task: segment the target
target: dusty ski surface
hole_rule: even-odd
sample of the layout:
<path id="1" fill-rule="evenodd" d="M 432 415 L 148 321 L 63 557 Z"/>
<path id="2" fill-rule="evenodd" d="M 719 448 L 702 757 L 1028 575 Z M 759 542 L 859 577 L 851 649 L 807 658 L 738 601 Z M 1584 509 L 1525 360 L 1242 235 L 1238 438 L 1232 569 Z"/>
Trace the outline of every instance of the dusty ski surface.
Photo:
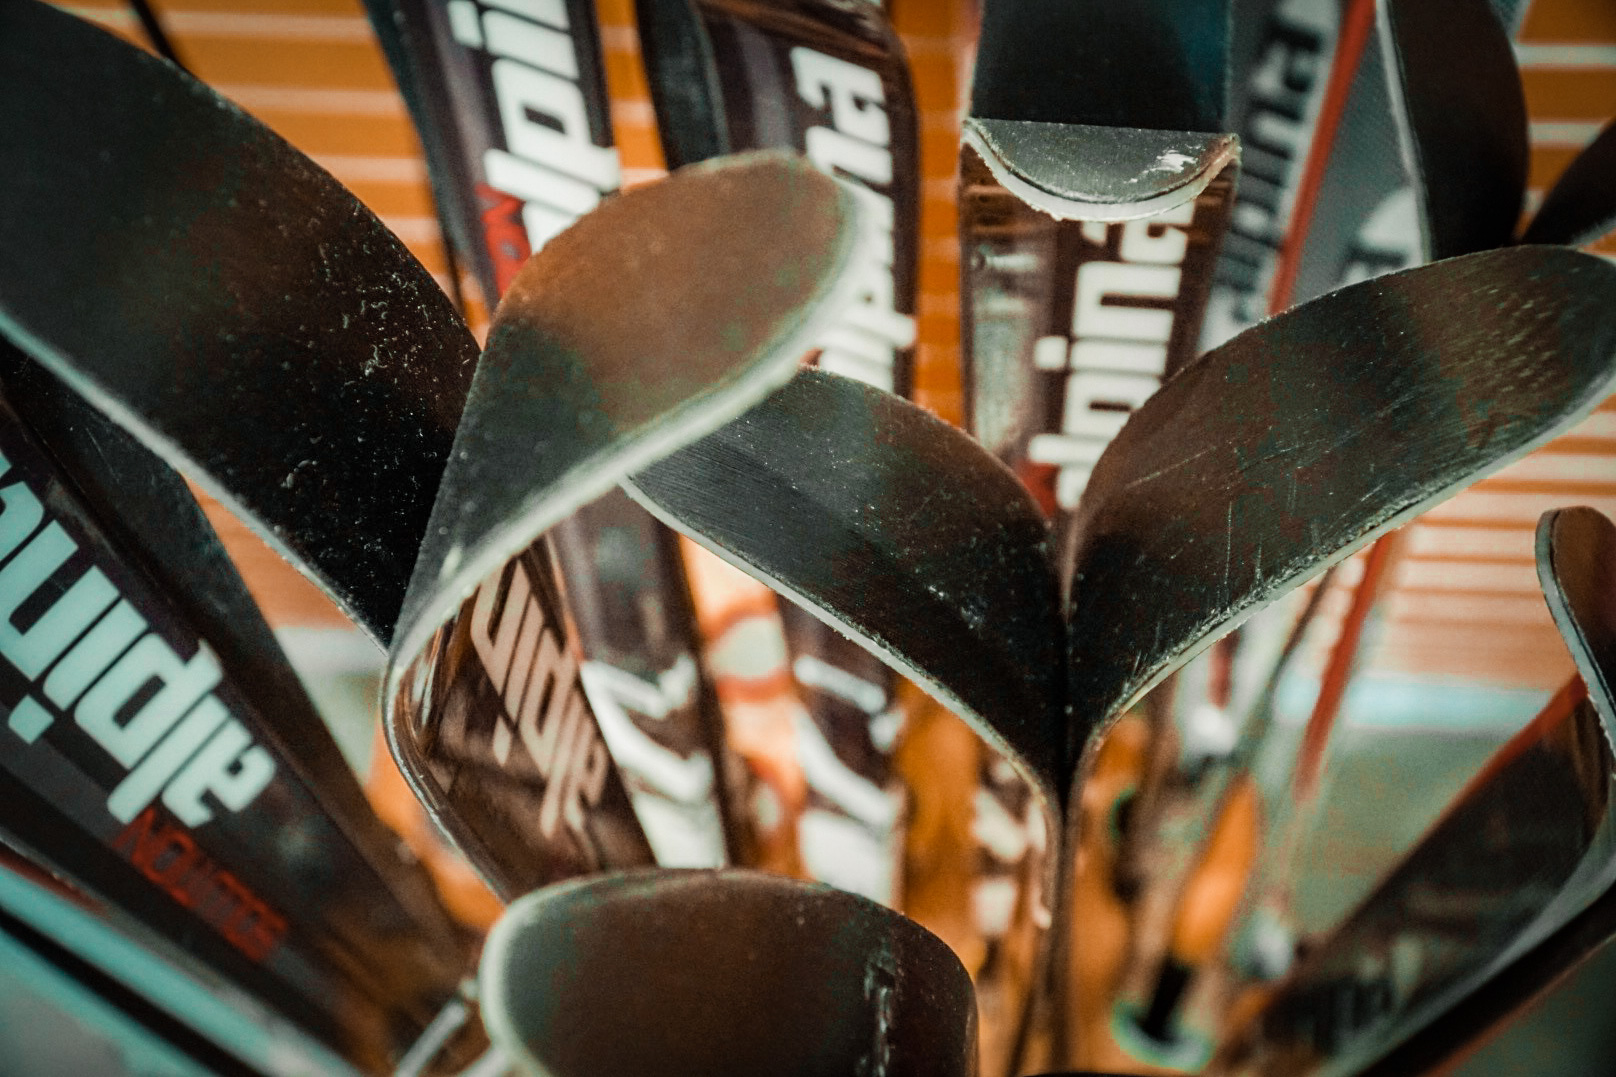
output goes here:
<path id="1" fill-rule="evenodd" d="M 1616 349 L 1616 267 L 1558 248 L 1523 247 L 1455 259 L 1344 289 L 1247 331 L 1188 367 L 1137 411 L 1101 459 L 1074 520 L 1062 562 L 1068 585 L 1074 763 L 1088 742 L 1132 700 L 1256 609 L 1374 538 L 1564 430 L 1612 390 Z"/>
<path id="2" fill-rule="evenodd" d="M 788 379 L 818 331 L 852 298 L 845 270 L 856 249 L 856 203 L 831 180 L 784 153 L 751 154 L 682 170 L 665 181 L 611 200 L 548 243 L 520 272 L 497 309 L 443 481 L 398 631 L 397 654 L 412 655 L 484 577 L 568 513 L 614 486 L 624 475 L 723 424 Z"/>
<path id="3" fill-rule="evenodd" d="M 828 887 L 742 871 L 631 873 L 558 885 L 518 901 L 490 934 L 480 975 L 485 1020 L 496 1043 L 533 1072 L 568 1077 L 609 1073 L 632 1077 L 693 1077 L 716 1073 L 797 1075 L 856 1073 L 884 1077 L 965 1077 L 976 1072 L 976 1002 L 967 971 L 944 943 L 913 922 L 873 902 Z"/>
<path id="4" fill-rule="evenodd" d="M 329 175 L 245 113 L 174 68 L 63 12 L 30 1 L 5 5 L 0 22 L 0 201 L 19 210 L 0 216 L 0 330 L 255 525 L 380 641 L 391 635 L 476 361 L 476 344 L 432 278 L 380 222 Z"/>

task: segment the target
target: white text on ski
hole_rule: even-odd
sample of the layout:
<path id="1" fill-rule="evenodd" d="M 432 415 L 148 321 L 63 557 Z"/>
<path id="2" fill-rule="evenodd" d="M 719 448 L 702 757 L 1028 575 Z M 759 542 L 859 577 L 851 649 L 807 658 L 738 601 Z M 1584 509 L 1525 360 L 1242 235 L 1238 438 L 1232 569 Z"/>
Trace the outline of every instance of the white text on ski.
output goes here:
<path id="1" fill-rule="evenodd" d="M 892 391 L 895 353 L 914 343 L 915 319 L 895 310 L 894 253 L 894 210 L 891 198 L 873 188 L 889 186 L 893 180 L 890 121 L 885 110 L 883 86 L 878 72 L 802 47 L 792 48 L 790 58 L 798 94 L 812 108 L 829 111 L 830 124 L 811 127 L 805 134 L 805 152 L 815 167 L 839 180 L 864 205 L 864 254 L 857 269 L 861 281 L 856 301 L 840 322 L 821 339 L 820 367 Z"/>
<path id="2" fill-rule="evenodd" d="M 1034 435 L 1027 451 L 1032 461 L 1059 467 L 1055 499 L 1064 510 L 1074 509 L 1101 453 L 1123 426 L 1132 410 L 1141 405 L 1160 385 L 1166 365 L 1175 311 L 1129 304 L 1138 299 L 1176 299 L 1181 285 L 1181 265 L 1188 247 L 1187 225 L 1194 219 L 1194 200 L 1155 216 L 1118 225 L 1084 221 L 1081 234 L 1090 242 L 1105 245 L 1110 227 L 1121 228 L 1120 261 L 1091 260 L 1082 264 L 1076 274 L 1070 337 L 1051 335 L 1037 340 L 1033 360 L 1040 371 L 1066 372 L 1061 431 Z"/>

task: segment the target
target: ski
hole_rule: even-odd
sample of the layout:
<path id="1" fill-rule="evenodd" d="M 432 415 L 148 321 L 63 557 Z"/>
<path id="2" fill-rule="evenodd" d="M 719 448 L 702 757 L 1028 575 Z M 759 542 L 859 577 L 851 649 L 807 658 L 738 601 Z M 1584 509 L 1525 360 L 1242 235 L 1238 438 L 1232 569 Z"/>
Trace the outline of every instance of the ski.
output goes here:
<path id="1" fill-rule="evenodd" d="M 866 210 L 866 251 L 856 271 L 860 285 L 854 305 L 817 343 L 817 366 L 907 396 L 912 379 L 919 202 L 918 129 L 908 67 L 901 43 L 877 4 L 801 0 L 762 6 L 738 0 L 638 0 L 635 5 L 664 154 L 671 169 L 726 153 L 773 148 L 797 151 L 856 195 Z"/>
<path id="2" fill-rule="evenodd" d="M 372 1067 L 394 1063 L 455 993 L 471 959 L 422 870 L 400 857 L 398 840 L 380 824 L 182 480 L 146 449 L 49 375 L 0 342 L 5 403 L 0 409 L 0 453 L 5 459 L 0 573 L 6 721 L 0 779 L 8 808 L 0 817 L 0 840 L 64 881 L 111 926 L 245 1012 L 261 1038 L 288 1041 L 283 1054 L 244 1061 L 291 1073 L 300 1065 Z"/>
<path id="3" fill-rule="evenodd" d="M 1225 1051 L 1219 1072 L 1292 1073 L 1410 1072 L 1414 1058 L 1425 1069 L 1530 999 L 1610 937 L 1588 932 L 1616 892 L 1616 861 L 1611 848 L 1616 809 L 1610 795 L 1616 768 L 1610 733 L 1616 722 L 1609 689 L 1616 672 L 1616 628 L 1607 611 L 1616 588 L 1616 524 L 1583 507 L 1545 514 L 1538 531 L 1538 568 L 1546 599 L 1580 674 L 1524 729 L 1501 748 L 1414 848 L 1341 925 L 1313 947 L 1277 988 L 1248 1033 Z"/>
<path id="4" fill-rule="evenodd" d="M 1550 190 L 1525 230 L 1521 242 L 1560 244 L 1579 247 L 1592 243 L 1616 227 L 1616 199 L 1612 195 L 1611 178 L 1616 175 L 1616 124 L 1609 124 L 1572 162 Z"/>
<path id="5" fill-rule="evenodd" d="M 845 315 L 817 341 L 814 365 L 907 396 L 912 380 L 919 228 L 919 130 L 903 46 L 878 5 L 802 0 L 770 7 L 722 0 L 638 0 L 635 8 L 664 157 L 673 168 L 728 152 L 769 148 L 797 151 L 856 196 L 868 211 L 865 255 L 854 271 L 859 295 Z M 803 866 L 809 876 L 890 904 L 897 898 L 900 802 L 890 789 L 895 777 L 890 756 L 902 715 L 896 708 L 894 675 L 885 665 L 785 601 L 778 611 L 795 693 L 794 742 L 806 799 L 794 819 Z"/>
<path id="6" fill-rule="evenodd" d="M 1223 4 L 1069 4 L 999 0 L 986 6 L 971 106 L 960 157 L 960 235 L 964 250 L 962 348 L 965 359 L 967 424 L 973 435 L 1022 476 L 1050 515 L 1063 521 L 1076 506 L 1095 460 L 1135 408 L 1195 354 L 1215 258 L 1229 220 L 1239 141 L 1225 132 L 1229 15 Z"/>
<path id="7" fill-rule="evenodd" d="M 484 296 L 492 303 L 505 293 L 522 263 L 562 228 L 618 191 L 620 176 L 595 13 L 591 3 L 562 3 L 525 9 L 417 0 L 373 0 L 368 9 L 420 133 L 450 242 L 463 253 Z M 721 866 L 738 854 L 740 841 L 719 723 L 673 541 L 631 503 L 611 496 L 581 508 L 529 560 L 524 572 L 553 578 L 552 558 L 560 571 L 577 632 L 572 677 L 577 681 L 630 788 L 630 798 L 659 864 Z M 532 590 L 548 624 L 565 621 L 563 607 L 546 606 L 559 582 L 552 578 Z M 612 553 L 625 544 L 640 552 L 633 561 Z M 613 561 L 607 578 L 600 557 Z"/>
<path id="8" fill-rule="evenodd" d="M 1316 146 L 1299 181 L 1295 205 L 1271 285 L 1270 307 L 1277 310 L 1352 282 L 1411 265 L 1504 246 L 1511 242 L 1523 201 L 1527 158 L 1525 103 L 1509 39 L 1491 4 L 1483 0 L 1375 4 L 1358 0 L 1344 10 L 1340 44 L 1332 71 L 1331 99 L 1321 104 L 1330 121 L 1329 140 Z"/>
<path id="9" fill-rule="evenodd" d="M 742 419 L 633 476 L 628 490 L 662 517 L 880 654 L 1009 752 L 1053 813 L 1085 773 L 1087 748 L 1134 699 L 1249 614 L 1397 524 L 1565 430 L 1611 391 L 1616 334 L 1608 313 L 1616 272 L 1592 257 L 1553 248 L 1519 248 L 1456 259 L 1342 290 L 1261 325 L 1193 363 L 1138 410 L 1097 466 L 1061 561 L 1069 594 L 1064 632 L 1048 604 L 1049 570 L 1041 514 L 1012 477 L 975 443 L 915 409 L 830 375 L 805 373 Z M 1049 647 L 1071 647 L 1064 689 L 1045 664 Z M 1179 595 L 1143 621 L 1134 614 L 1141 595 Z M 1541 308 L 1557 311 L 1553 327 L 1531 332 Z M 745 489 L 746 513 L 738 513 L 728 492 Z"/>
<path id="10" fill-rule="evenodd" d="M 867 1073 L 906 1077 L 964 1077 L 976 1073 L 976 1001 L 970 978 L 949 947 L 915 923 L 867 899 L 819 885 L 734 870 L 634 872 L 568 882 L 522 898 L 491 933 L 481 965 L 481 992 L 491 1034 L 510 1056 L 534 1072 L 573 1077 L 603 1073 L 683 1077 L 719 1073 L 809 1075 Z M 768 939 L 767 957 L 757 946 Z"/>

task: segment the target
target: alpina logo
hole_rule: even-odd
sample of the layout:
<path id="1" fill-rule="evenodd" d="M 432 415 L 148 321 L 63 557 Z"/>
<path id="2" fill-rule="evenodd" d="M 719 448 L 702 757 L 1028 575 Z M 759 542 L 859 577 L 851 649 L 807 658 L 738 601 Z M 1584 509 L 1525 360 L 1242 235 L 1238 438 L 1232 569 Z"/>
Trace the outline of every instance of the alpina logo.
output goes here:
<path id="1" fill-rule="evenodd" d="M 247 807 L 275 776 L 275 762 L 213 693 L 222 676 L 216 657 L 204 642 L 190 646 L 188 659 L 157 631 L 98 566 L 79 556 L 80 544 L 55 520 L 48 517 L 37 493 L 15 475 L 9 461 L 0 456 L 0 479 L 13 478 L 0 492 L 0 656 L 33 684 L 7 717 L 10 732 L 31 745 L 59 720 L 70 718 L 126 772 L 109 797 L 106 808 L 116 820 L 127 824 L 157 800 L 189 827 L 212 820 L 216 804 L 234 812 Z"/>
<path id="2" fill-rule="evenodd" d="M 895 310 L 894 251 L 894 210 L 891 198 L 877 190 L 894 182 L 890 126 L 881 78 L 878 72 L 799 46 L 789 53 L 798 96 L 813 109 L 829 112 L 830 123 L 809 128 L 805 136 L 805 154 L 818 169 L 840 180 L 864 205 L 864 257 L 856 270 L 861 284 L 854 304 L 838 325 L 820 340 L 823 351 L 818 364 L 823 368 L 892 391 L 896 352 L 914 343 L 916 331 L 914 319 Z"/>
<path id="3" fill-rule="evenodd" d="M 504 706 L 492 731 L 489 750 L 498 764 L 507 765 L 514 741 L 519 741 L 540 776 L 547 780 L 536 826 L 545 838 L 554 840 L 562 823 L 581 836 L 585 823 L 585 809 L 599 805 L 612 764 L 581 690 L 577 656 L 563 645 L 532 592 L 531 582 L 520 561 L 513 561 L 483 584 L 476 595 L 469 628 L 471 642 Z"/>

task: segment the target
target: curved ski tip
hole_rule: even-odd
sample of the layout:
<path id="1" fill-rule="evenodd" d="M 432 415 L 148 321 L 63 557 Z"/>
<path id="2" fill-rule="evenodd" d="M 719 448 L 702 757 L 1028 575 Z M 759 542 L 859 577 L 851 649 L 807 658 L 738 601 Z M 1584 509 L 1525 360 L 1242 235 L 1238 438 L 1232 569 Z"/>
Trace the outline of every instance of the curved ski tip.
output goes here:
<path id="1" fill-rule="evenodd" d="M 723 158 L 678 170 L 665 180 L 612 197 L 552 239 L 520 269 L 494 315 L 395 635 L 394 654 L 411 656 L 484 578 L 562 518 L 605 493 L 627 475 L 724 425 L 788 381 L 819 336 L 855 301 L 862 277 L 852 268 L 867 256 L 857 198 L 795 154 L 768 151 Z"/>
<path id="2" fill-rule="evenodd" d="M 1528 244 L 1560 244 L 1577 247 L 1592 243 L 1616 227 L 1616 122 L 1612 122 L 1572 161 L 1552 187 L 1526 229 L 1521 242 Z"/>
<path id="3" fill-rule="evenodd" d="M 838 278 L 858 246 L 861 208 L 854 196 L 800 155 L 778 149 L 723 156 L 677 169 L 663 180 L 608 199 L 548 241 L 518 272 L 495 312 L 489 338 L 493 341 L 500 323 L 519 316 L 529 304 L 549 302 L 557 287 L 576 288 L 585 275 L 612 290 L 588 293 L 592 318 L 599 320 L 612 294 L 635 295 L 634 286 L 654 286 L 654 295 L 720 291 L 769 304 L 764 310 L 746 310 L 748 326 L 765 326 L 771 314 L 783 318 L 806 308 Z M 680 268 L 697 271 L 687 278 L 670 273 Z"/>
<path id="4" fill-rule="evenodd" d="M 1594 508 L 1579 506 L 1547 511 L 1540 518 L 1536 534 L 1536 558 L 1538 574 L 1548 607 L 1598 710 L 1609 735 L 1616 736 L 1616 706 L 1611 687 L 1616 684 L 1616 524 Z"/>
<path id="5" fill-rule="evenodd" d="M 482 1012 L 491 1038 L 524 1072 L 558 1077 L 659 1075 L 871 1073 L 962 1077 L 975 1072 L 975 999 L 969 975 L 949 947 L 918 924 L 867 899 L 819 885 L 739 870 L 647 870 L 574 880 L 531 893 L 513 903 L 489 935 L 480 966 Z"/>
<path id="6" fill-rule="evenodd" d="M 1239 140 L 1235 135 L 970 118 L 966 119 L 962 139 L 980 156 L 999 183 L 1031 206 L 1059 219 L 1115 221 L 1152 216 L 1197 197 L 1225 167 L 1239 160 Z"/>

